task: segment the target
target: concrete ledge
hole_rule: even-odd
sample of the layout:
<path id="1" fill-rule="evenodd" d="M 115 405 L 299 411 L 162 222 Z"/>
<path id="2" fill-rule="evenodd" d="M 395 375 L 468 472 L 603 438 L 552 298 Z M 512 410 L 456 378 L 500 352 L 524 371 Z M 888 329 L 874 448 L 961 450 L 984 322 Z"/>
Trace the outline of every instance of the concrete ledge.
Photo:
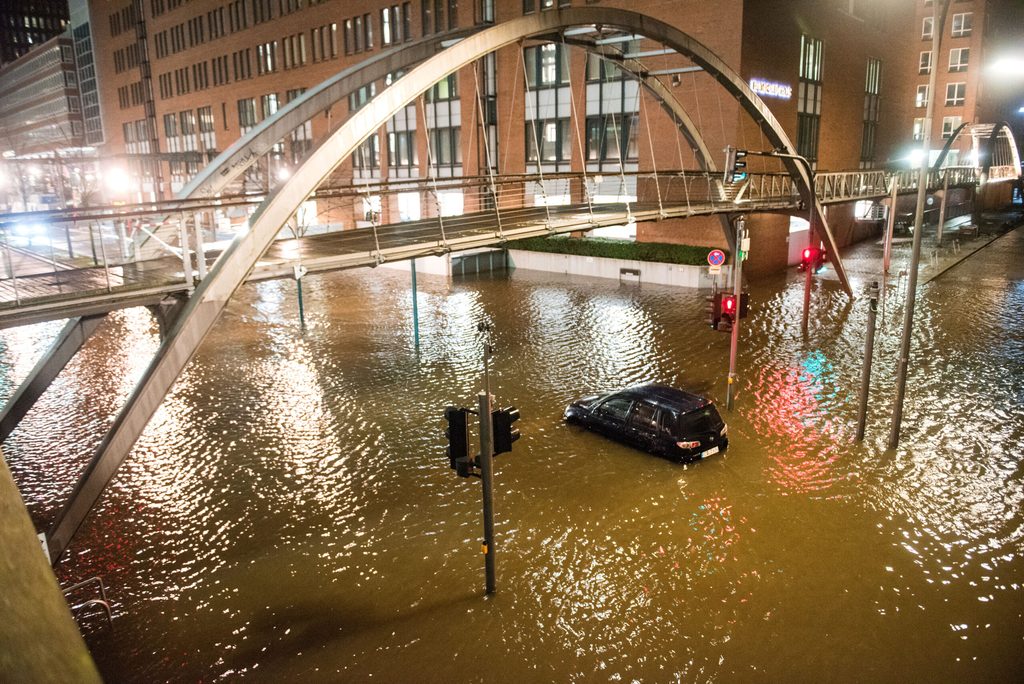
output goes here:
<path id="1" fill-rule="evenodd" d="M 0 682 L 49 683 L 54 682 L 97 683 L 101 680 L 42 549 L 26 509 L 8 469 L 0 453 L 0 550 L 0 617 Z"/>
<path id="2" fill-rule="evenodd" d="M 711 289 L 714 280 L 708 273 L 708 267 L 652 262 L 516 250 L 509 250 L 510 267 L 521 269 L 627 281 L 699 289 Z M 720 285 L 728 280 L 731 275 L 731 266 L 724 266 L 718 280 Z"/>

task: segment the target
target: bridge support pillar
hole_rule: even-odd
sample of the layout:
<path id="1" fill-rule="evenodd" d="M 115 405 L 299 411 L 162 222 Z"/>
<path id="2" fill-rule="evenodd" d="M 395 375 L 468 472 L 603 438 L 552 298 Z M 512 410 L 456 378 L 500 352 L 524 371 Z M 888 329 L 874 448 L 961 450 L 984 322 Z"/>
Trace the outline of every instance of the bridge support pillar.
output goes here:
<path id="1" fill-rule="evenodd" d="M 31 371 L 0 411 L 0 441 L 5 440 L 17 426 L 41 395 L 94 332 L 105 318 L 106 314 L 71 319 L 60 332 L 56 340 Z"/>
<path id="2" fill-rule="evenodd" d="M 162 300 L 159 304 L 151 305 L 146 307 L 157 321 L 161 340 L 165 339 L 168 332 L 180 313 L 187 301 L 187 298 L 174 296 L 169 296 Z"/>

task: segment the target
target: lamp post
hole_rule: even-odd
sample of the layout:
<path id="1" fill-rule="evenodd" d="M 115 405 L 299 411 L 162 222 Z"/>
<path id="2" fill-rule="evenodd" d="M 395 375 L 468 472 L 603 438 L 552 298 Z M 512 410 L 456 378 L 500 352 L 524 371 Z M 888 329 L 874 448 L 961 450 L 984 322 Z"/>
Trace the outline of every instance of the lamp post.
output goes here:
<path id="1" fill-rule="evenodd" d="M 919 171 L 917 201 L 915 210 L 913 244 L 908 278 L 904 321 L 897 372 L 896 397 L 893 412 L 888 446 L 891 450 L 898 445 L 904 404 L 915 303 L 918 271 L 921 250 L 923 215 L 930 166 L 929 162 L 932 127 L 936 96 L 935 92 L 937 80 L 937 60 L 946 16 L 950 0 L 938 0 L 934 5 L 934 11 L 932 29 L 932 53 L 935 57 L 929 79 L 929 94 L 923 126 L 923 144 L 924 156 Z"/>

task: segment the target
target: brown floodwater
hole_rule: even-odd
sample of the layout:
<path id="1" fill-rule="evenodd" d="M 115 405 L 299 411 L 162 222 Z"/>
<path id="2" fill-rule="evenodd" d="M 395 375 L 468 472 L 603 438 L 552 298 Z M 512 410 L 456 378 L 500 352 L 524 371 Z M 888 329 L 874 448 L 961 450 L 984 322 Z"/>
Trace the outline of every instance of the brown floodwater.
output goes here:
<path id="1" fill-rule="evenodd" d="M 409 274 L 380 269 L 305 278 L 306 327 L 300 329 L 294 281 L 244 286 L 158 412 L 57 569 L 64 583 L 101 575 L 114 602 L 114 623 L 82 615 L 83 630 L 105 679 L 114 682 L 200 681 L 575 682 L 616 681 L 1011 681 L 1024 673 L 1024 446 L 1024 231 L 1018 229 L 921 289 L 902 444 L 886 451 L 901 318 L 895 293 L 880 324 L 867 441 L 853 443 L 866 307 L 828 286 L 817 287 L 810 337 L 799 335 L 802 279 L 793 273 L 752 283 L 752 311 L 743 328 L 737 408 L 727 413 L 731 442 L 728 452 L 693 465 L 672 464 L 562 423 L 566 403 L 585 393 L 654 380 L 696 389 L 724 403 L 729 337 L 705 327 L 701 292 L 519 271 L 456 280 L 419 277 L 420 351 L 413 348 Z M 74 360 L 3 447 L 38 527 L 45 529 L 158 343 L 156 326 L 145 309 L 117 313 Z M 473 406 L 482 382 L 480 321 L 495 329 L 491 382 L 499 403 L 520 407 L 522 439 L 495 463 L 498 594 L 484 598 L 480 481 L 458 479 L 447 466 L 442 414 L 445 404 Z M 0 331 L 0 390 L 5 398 L 27 372 L 60 324 Z"/>

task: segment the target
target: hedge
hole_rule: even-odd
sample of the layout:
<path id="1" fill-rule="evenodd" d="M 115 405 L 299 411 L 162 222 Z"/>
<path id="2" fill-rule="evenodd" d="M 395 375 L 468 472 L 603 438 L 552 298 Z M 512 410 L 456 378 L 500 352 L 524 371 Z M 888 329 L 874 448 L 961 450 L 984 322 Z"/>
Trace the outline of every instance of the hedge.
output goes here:
<path id="1" fill-rule="evenodd" d="M 565 236 L 555 236 L 522 239 L 508 242 L 506 248 L 540 252 L 564 254 L 689 265 L 706 265 L 709 248 L 688 245 L 629 241 L 604 238 L 572 238 Z"/>

